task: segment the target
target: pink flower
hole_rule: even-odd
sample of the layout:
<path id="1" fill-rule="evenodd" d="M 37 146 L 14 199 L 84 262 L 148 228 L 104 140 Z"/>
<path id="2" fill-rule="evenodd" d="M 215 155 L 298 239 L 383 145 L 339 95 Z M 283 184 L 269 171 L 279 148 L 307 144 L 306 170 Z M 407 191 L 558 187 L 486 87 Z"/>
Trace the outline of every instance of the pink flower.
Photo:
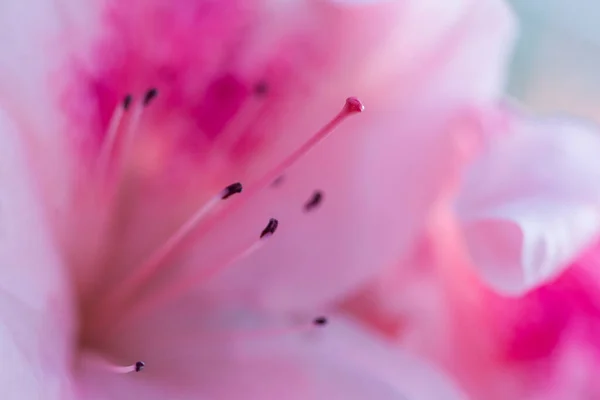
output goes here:
<path id="1" fill-rule="evenodd" d="M 480 123 L 498 118 L 493 105 L 501 91 L 506 53 L 512 37 L 512 20 L 501 1 L 438 0 L 393 2 L 199 0 L 175 3 L 159 1 L 88 2 L 32 0 L 26 3 L 9 1 L 0 8 L 0 36 L 3 52 L 0 74 L 2 153 L 2 263 L 0 285 L 0 346 L 3 363 L 0 386 L 8 398 L 85 399 L 175 398 L 314 399 L 457 399 L 463 397 L 444 376 L 423 361 L 401 352 L 344 315 L 333 314 L 330 305 L 375 276 L 409 249 L 433 207 L 448 202 L 456 190 L 461 167 L 476 154 L 487 132 Z M 357 95 L 368 107 L 368 114 L 350 117 L 363 107 L 355 98 L 339 111 L 348 95 Z M 314 327 L 313 319 L 324 313 L 333 320 L 326 328 Z M 316 144 L 335 128 L 335 136 Z M 121 374 L 143 369 L 143 374 Z"/>
<path id="2" fill-rule="evenodd" d="M 454 210 L 443 204 L 431 217 L 428 229 L 408 257 L 342 305 L 362 321 L 397 343 L 439 363 L 455 378 L 472 399 L 499 400 L 508 399 L 592 399 L 600 396 L 600 387 L 595 376 L 600 360 L 600 344 L 597 340 L 600 278 L 597 271 L 600 198 L 599 167 L 600 137 L 595 127 L 584 122 L 552 117 L 537 117 L 508 113 L 505 134 L 492 137 L 482 155 L 470 166 Z"/>

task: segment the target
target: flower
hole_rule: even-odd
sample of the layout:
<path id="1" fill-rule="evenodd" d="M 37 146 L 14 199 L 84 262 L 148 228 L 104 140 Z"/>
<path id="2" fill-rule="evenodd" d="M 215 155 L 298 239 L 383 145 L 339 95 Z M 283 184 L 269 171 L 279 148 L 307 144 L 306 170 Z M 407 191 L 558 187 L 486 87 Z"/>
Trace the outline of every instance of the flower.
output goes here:
<path id="1" fill-rule="evenodd" d="M 600 194 L 597 153 L 600 149 L 600 137 L 594 125 L 566 118 L 530 116 L 508 110 L 503 126 L 507 131 L 492 138 L 487 149 L 468 169 L 465 181 L 454 206 L 442 205 L 432 215 L 428 228 L 410 256 L 342 304 L 342 308 L 357 316 L 359 320 L 406 348 L 411 348 L 442 365 L 473 399 L 546 399 L 593 398 L 600 392 L 592 373 L 600 360 L 597 337 L 598 301 L 597 248 Z"/>
<path id="2" fill-rule="evenodd" d="M 0 39 L 3 50 L 0 89 L 2 136 L 3 227 L 0 315 L 0 348 L 9 368 L 2 370 L 2 386 L 11 397 L 78 398 L 299 398 L 457 399 L 463 397 L 448 379 L 425 362 L 400 351 L 342 314 L 320 331 L 321 312 L 373 277 L 409 248 L 434 206 L 448 203 L 457 188 L 461 169 L 478 151 L 487 134 L 479 118 L 495 115 L 494 104 L 502 88 L 504 65 L 514 26 L 503 2 L 453 0 L 440 7 L 438 0 L 395 2 L 197 0 L 174 4 L 160 0 L 92 3 L 33 1 L 5 3 L 1 12 Z M 347 96 L 358 95 L 370 112 L 339 124 L 363 106 L 353 97 L 338 111 Z M 337 134 L 314 147 L 333 127 Z M 143 369 L 143 374 L 119 374 Z"/>

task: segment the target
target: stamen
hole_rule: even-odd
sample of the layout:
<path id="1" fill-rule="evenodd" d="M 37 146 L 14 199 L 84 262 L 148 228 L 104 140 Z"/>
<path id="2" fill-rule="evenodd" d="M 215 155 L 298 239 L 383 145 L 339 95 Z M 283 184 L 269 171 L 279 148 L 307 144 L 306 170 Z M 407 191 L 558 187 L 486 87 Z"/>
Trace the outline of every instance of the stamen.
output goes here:
<path id="1" fill-rule="evenodd" d="M 304 208 L 307 212 L 311 211 L 314 209 L 322 202 L 323 198 L 323 193 L 318 190 L 313 193 L 313 194 L 311 198 L 305 203 Z"/>
<path id="2" fill-rule="evenodd" d="M 260 236 L 261 239 L 268 237 L 274 234 L 278 226 L 278 220 L 271 218 L 269 222 L 262 232 Z"/>
<path id="3" fill-rule="evenodd" d="M 326 317 L 318 317 L 311 322 L 313 323 L 305 323 L 298 325 L 285 328 L 275 329 L 265 329 L 233 334 L 231 335 L 236 339 L 244 340 L 274 338 L 288 336 L 290 335 L 313 331 L 316 325 L 320 327 L 326 325 L 327 321 Z M 319 323 L 315 322 L 319 320 Z"/>
<path id="4" fill-rule="evenodd" d="M 170 284 L 161 292 L 153 292 L 150 297 L 150 301 L 137 303 L 132 311 L 127 316 L 129 321 L 154 309 L 154 307 L 164 304 L 185 294 L 191 289 L 198 287 L 219 273 L 233 266 L 239 261 L 246 258 L 261 248 L 264 244 L 275 232 L 278 226 L 278 219 L 271 218 L 266 226 L 263 230 L 258 240 L 254 240 L 233 256 L 226 259 L 222 263 L 217 263 L 211 267 L 200 270 L 195 274 L 191 276 L 183 276 L 174 283 Z M 124 315 L 125 311 L 120 314 Z"/>
<path id="5" fill-rule="evenodd" d="M 112 372 L 120 374 L 124 374 L 134 372 L 140 372 L 143 368 L 145 365 L 143 362 L 139 361 L 134 364 L 127 366 L 107 366 L 107 369 Z"/>
<path id="6" fill-rule="evenodd" d="M 124 374 L 134 372 L 140 372 L 143 368 L 144 363 L 139 361 L 134 364 L 129 366 L 113 366 L 109 368 L 109 370 L 115 373 Z M 142 365 L 141 369 L 140 367 L 139 369 L 138 365 Z"/>
<path id="7" fill-rule="evenodd" d="M 138 361 L 132 365 L 122 366 L 116 365 L 110 362 L 103 357 L 95 353 L 85 352 L 82 356 L 84 360 L 89 361 L 90 363 L 110 372 L 120 374 L 125 374 L 133 372 L 139 372 L 143 370 L 146 364 L 142 361 Z"/>
<path id="8" fill-rule="evenodd" d="M 129 110 L 133 102 L 133 97 L 129 94 L 124 98 L 122 102 L 113 114 L 106 137 L 101 149 L 98 161 L 98 169 L 101 175 L 106 175 L 110 167 L 117 169 L 122 168 L 123 159 L 126 158 L 132 145 L 143 111 L 158 94 L 157 89 L 151 88 L 145 94 L 142 102 L 135 107 L 127 127 L 119 140 L 121 141 L 120 154 L 116 157 L 112 156 L 116 149 L 119 136 L 118 134 L 125 111 Z"/>
<path id="9" fill-rule="evenodd" d="M 154 252 L 150 256 L 133 275 L 121 282 L 113 291 L 112 295 L 99 305 L 98 310 L 104 309 L 104 313 L 109 314 L 112 308 L 119 305 L 128 294 L 132 296 L 149 280 L 168 256 L 199 224 L 203 217 L 211 211 L 223 196 L 222 192 L 218 197 L 212 199 L 179 228 L 167 241 Z M 246 189 L 246 199 L 269 185 L 320 142 L 324 139 L 342 122 L 349 116 L 363 111 L 364 107 L 358 99 L 351 97 L 346 100 L 343 108 L 334 118 L 318 131 L 308 140 L 275 167 L 269 171 Z M 221 214 L 217 214 L 209 223 L 202 225 L 202 230 L 196 234 L 201 235 L 212 228 L 212 224 L 219 220 Z M 231 206 L 227 211 L 231 211 Z"/>
<path id="10" fill-rule="evenodd" d="M 153 99 L 157 96 L 158 92 L 156 88 L 150 88 L 146 93 L 144 97 L 143 104 L 146 107 L 150 104 Z"/>
<path id="11" fill-rule="evenodd" d="M 173 250 L 196 226 L 203 218 L 213 211 L 220 202 L 242 191 L 242 187 L 241 183 L 235 183 L 228 186 L 210 200 L 203 206 L 160 247 L 150 255 L 146 261 L 134 274 L 122 281 L 120 285 L 116 287 L 110 300 L 105 303 L 105 306 L 111 308 L 120 303 L 132 291 L 140 288 L 157 270 L 165 259 Z"/>
<path id="12" fill-rule="evenodd" d="M 123 146 L 120 157 L 119 161 L 122 162 L 122 160 L 128 156 L 129 150 L 132 146 L 141 118 L 145 108 L 147 108 L 152 100 L 157 96 L 158 92 L 155 88 L 150 88 L 145 94 L 141 103 L 138 102 L 137 106 L 135 108 L 129 124 L 127 129 L 122 140 Z M 118 165 L 119 168 L 122 165 Z"/>
<path id="13" fill-rule="evenodd" d="M 99 172 L 104 173 L 107 171 L 110 160 L 114 150 L 119 130 L 125 113 L 129 108 L 133 99 L 129 93 L 124 98 L 120 104 L 116 107 L 111 117 L 108 128 L 103 140 L 98 159 L 97 166 Z"/>
<path id="14" fill-rule="evenodd" d="M 225 200 L 235 194 L 243 192 L 242 191 L 242 184 L 238 182 L 230 185 L 225 188 L 222 193 L 221 199 Z"/>

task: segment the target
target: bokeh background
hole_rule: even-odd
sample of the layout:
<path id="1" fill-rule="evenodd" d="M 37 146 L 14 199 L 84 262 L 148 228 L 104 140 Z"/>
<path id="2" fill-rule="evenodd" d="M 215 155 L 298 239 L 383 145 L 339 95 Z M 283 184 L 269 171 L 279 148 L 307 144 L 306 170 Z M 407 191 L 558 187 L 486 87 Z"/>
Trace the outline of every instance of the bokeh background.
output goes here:
<path id="1" fill-rule="evenodd" d="M 600 123 L 600 22 L 598 18 L 600 14 L 600 0 L 509 0 L 520 20 L 520 40 L 516 50 L 509 85 L 509 92 L 536 111 L 566 111 L 580 116 L 589 117 Z"/>

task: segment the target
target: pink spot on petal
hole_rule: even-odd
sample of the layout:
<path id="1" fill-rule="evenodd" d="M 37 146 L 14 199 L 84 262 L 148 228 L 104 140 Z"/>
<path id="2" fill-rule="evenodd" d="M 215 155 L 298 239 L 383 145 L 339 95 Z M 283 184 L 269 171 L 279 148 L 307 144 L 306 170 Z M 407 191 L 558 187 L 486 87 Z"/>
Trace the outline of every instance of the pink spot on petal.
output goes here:
<path id="1" fill-rule="evenodd" d="M 250 94 L 250 89 L 231 74 L 226 74 L 221 77 L 216 79 L 210 84 L 201 100 L 193 109 L 193 116 L 199 129 L 211 140 L 216 138 L 224 129 L 229 121 L 232 120 Z"/>

